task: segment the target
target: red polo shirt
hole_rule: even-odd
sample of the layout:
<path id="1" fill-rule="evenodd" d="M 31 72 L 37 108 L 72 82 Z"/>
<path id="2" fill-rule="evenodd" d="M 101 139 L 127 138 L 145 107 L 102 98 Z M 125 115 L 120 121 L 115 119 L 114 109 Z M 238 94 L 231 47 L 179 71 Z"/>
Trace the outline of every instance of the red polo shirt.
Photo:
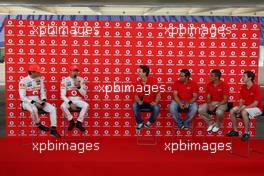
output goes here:
<path id="1" fill-rule="evenodd" d="M 178 81 L 175 82 L 173 86 L 173 89 L 177 91 L 178 92 L 178 96 L 181 100 L 190 101 L 193 97 L 194 92 L 195 93 L 198 94 L 198 88 L 197 83 L 191 80 L 189 80 L 186 84 L 178 80 Z"/>
<path id="2" fill-rule="evenodd" d="M 144 86 L 141 79 L 137 80 L 135 87 L 135 91 L 138 96 L 143 98 L 143 101 L 147 103 L 151 103 L 151 102 L 155 101 L 156 97 L 157 92 L 158 94 L 159 89 L 158 89 L 159 87 L 157 83 L 157 80 L 149 76 L 147 79 L 146 85 Z M 140 88 L 141 86 L 141 90 Z"/>
<path id="3" fill-rule="evenodd" d="M 220 80 L 218 84 L 216 85 L 215 86 L 212 82 L 208 83 L 207 87 L 206 88 L 206 93 L 211 95 L 211 100 L 213 101 L 220 102 L 222 101 L 224 96 L 228 96 L 229 94 L 229 88 L 228 84 L 227 84 L 224 82 Z"/>
<path id="4" fill-rule="evenodd" d="M 254 84 L 249 88 L 247 88 L 246 85 L 242 85 L 240 91 L 240 99 L 243 99 L 244 101 L 244 105 L 248 106 L 249 105 L 253 103 L 254 101 L 258 101 L 258 103 L 257 107 L 262 111 L 263 107 L 262 100 L 262 94 L 260 86 L 258 84 Z"/>

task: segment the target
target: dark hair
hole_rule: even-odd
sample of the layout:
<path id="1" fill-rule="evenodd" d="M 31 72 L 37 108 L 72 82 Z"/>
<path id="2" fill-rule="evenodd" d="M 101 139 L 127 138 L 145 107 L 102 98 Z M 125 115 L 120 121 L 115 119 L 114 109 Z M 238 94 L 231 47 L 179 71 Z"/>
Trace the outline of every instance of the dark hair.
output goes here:
<path id="1" fill-rule="evenodd" d="M 251 71 L 246 71 L 242 74 L 246 74 L 248 78 L 251 78 L 252 83 L 255 79 L 255 73 Z"/>
<path id="2" fill-rule="evenodd" d="M 27 72 L 29 73 L 27 74 L 32 75 L 32 72 L 30 71 Z"/>
<path id="3" fill-rule="evenodd" d="M 147 74 L 145 75 L 148 76 L 150 72 L 150 70 L 148 66 L 144 65 L 140 65 L 139 67 L 144 71 L 142 72 Z"/>
<path id="4" fill-rule="evenodd" d="M 220 70 L 218 69 L 214 69 L 210 72 L 214 74 L 220 79 L 222 74 Z"/>
<path id="5" fill-rule="evenodd" d="M 179 72 L 181 73 L 185 73 L 183 74 L 187 77 L 190 77 L 191 75 L 190 71 L 187 69 L 183 69 Z"/>

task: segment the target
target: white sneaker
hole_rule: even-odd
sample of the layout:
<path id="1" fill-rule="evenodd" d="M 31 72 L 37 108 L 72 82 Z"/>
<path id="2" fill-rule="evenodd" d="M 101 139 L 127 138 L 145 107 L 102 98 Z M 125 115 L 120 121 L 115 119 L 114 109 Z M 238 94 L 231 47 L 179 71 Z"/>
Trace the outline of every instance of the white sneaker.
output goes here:
<path id="1" fill-rule="evenodd" d="M 151 128 L 151 123 L 149 121 L 145 124 L 143 125 L 147 128 Z"/>
<path id="2" fill-rule="evenodd" d="M 140 129 L 141 131 L 142 126 L 143 128 L 144 123 L 139 123 L 141 124 L 138 124 L 136 129 L 139 131 Z"/>
<path id="3" fill-rule="evenodd" d="M 216 133 L 216 131 L 217 133 L 220 128 L 216 126 L 214 126 L 212 130 L 212 132 Z"/>
<path id="4" fill-rule="evenodd" d="M 214 124 L 210 125 L 207 129 L 207 132 L 213 131 L 211 130 L 213 129 L 215 125 Z"/>

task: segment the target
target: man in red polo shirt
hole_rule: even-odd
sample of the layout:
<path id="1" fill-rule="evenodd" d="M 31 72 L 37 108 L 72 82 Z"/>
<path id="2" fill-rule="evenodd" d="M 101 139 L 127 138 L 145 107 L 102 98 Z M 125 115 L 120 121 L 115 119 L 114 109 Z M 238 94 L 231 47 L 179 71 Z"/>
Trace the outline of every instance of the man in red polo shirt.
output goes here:
<path id="1" fill-rule="evenodd" d="M 250 119 L 252 119 L 257 116 L 262 114 L 263 109 L 262 98 L 262 94 L 260 86 L 258 84 L 254 83 L 255 75 L 252 71 L 245 71 L 242 77 L 242 82 L 245 84 L 241 86 L 240 94 L 239 105 L 235 107 L 230 111 L 230 115 L 233 127 L 233 130 L 232 130 L 226 135 L 230 137 L 235 136 L 239 136 L 238 130 L 237 127 L 237 122 L 236 118 L 238 118 L 242 117 L 244 124 L 245 128 L 245 132 L 242 136 L 242 141 L 246 141 L 250 138 L 249 129 L 249 125 Z"/>
<path id="2" fill-rule="evenodd" d="M 228 108 L 227 104 L 229 91 L 229 87 L 226 83 L 221 80 L 220 81 L 221 76 L 221 72 L 219 69 L 215 69 L 211 71 L 210 76 L 210 80 L 211 80 L 208 84 L 206 88 L 206 103 L 200 105 L 198 112 L 203 117 L 206 122 L 208 126 L 207 130 L 208 132 L 213 131 L 211 132 L 216 132 L 222 127 L 223 123 L 224 113 L 227 109 Z M 216 116 L 216 122 L 213 121 L 209 114 L 209 113 L 217 115 Z"/>
<path id="3" fill-rule="evenodd" d="M 198 92 L 198 87 L 196 83 L 190 79 L 191 74 L 190 74 L 189 70 L 183 68 L 180 72 L 179 79 L 180 80 L 176 81 L 173 87 L 174 91 L 173 92 L 173 99 L 170 105 L 170 114 L 171 112 L 173 118 L 177 124 L 179 128 L 188 130 L 190 121 L 192 120 L 196 113 L 198 108 L 196 103 Z M 185 120 L 183 120 L 180 116 L 180 112 L 184 112 L 183 111 L 187 112 L 187 116 Z"/>
<path id="4" fill-rule="evenodd" d="M 133 110 L 135 115 L 137 126 L 137 130 L 140 130 L 144 125 L 146 128 L 150 128 L 151 124 L 153 124 L 156 120 L 159 114 L 160 108 L 159 103 L 161 96 L 160 98 L 159 88 L 155 79 L 149 76 L 150 70 L 148 66 L 144 65 L 140 65 L 138 71 L 139 79 L 136 84 L 136 94 L 134 98 Z M 150 112 L 151 110 L 151 115 L 147 123 L 144 124 L 143 120 L 140 114 L 141 109 L 149 109 Z"/>

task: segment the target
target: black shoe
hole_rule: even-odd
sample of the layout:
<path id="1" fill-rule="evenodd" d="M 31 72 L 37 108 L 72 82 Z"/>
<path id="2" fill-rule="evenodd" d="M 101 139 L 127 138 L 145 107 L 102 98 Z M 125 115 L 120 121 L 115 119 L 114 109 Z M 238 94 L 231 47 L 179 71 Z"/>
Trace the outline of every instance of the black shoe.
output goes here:
<path id="1" fill-rule="evenodd" d="M 230 132 L 225 135 L 229 137 L 239 136 L 239 132 L 233 130 L 231 131 Z"/>
<path id="2" fill-rule="evenodd" d="M 38 123 L 36 124 L 39 129 L 46 132 L 49 131 L 49 128 L 45 126 L 40 123 Z"/>
<path id="3" fill-rule="evenodd" d="M 242 135 L 242 141 L 244 142 L 249 140 L 250 138 L 250 134 L 246 133 Z"/>
<path id="4" fill-rule="evenodd" d="M 74 119 L 70 120 L 70 123 L 68 127 L 68 131 L 71 131 L 75 126 L 75 121 L 73 120 Z"/>
<path id="5" fill-rule="evenodd" d="M 59 133 L 58 135 L 58 131 L 57 133 L 56 127 L 51 127 L 51 129 L 50 134 L 57 138 L 60 138 L 61 137 Z"/>
<path id="6" fill-rule="evenodd" d="M 81 122 L 77 121 L 76 125 L 76 129 L 77 128 L 82 132 L 86 131 L 87 130 L 83 127 Z"/>

